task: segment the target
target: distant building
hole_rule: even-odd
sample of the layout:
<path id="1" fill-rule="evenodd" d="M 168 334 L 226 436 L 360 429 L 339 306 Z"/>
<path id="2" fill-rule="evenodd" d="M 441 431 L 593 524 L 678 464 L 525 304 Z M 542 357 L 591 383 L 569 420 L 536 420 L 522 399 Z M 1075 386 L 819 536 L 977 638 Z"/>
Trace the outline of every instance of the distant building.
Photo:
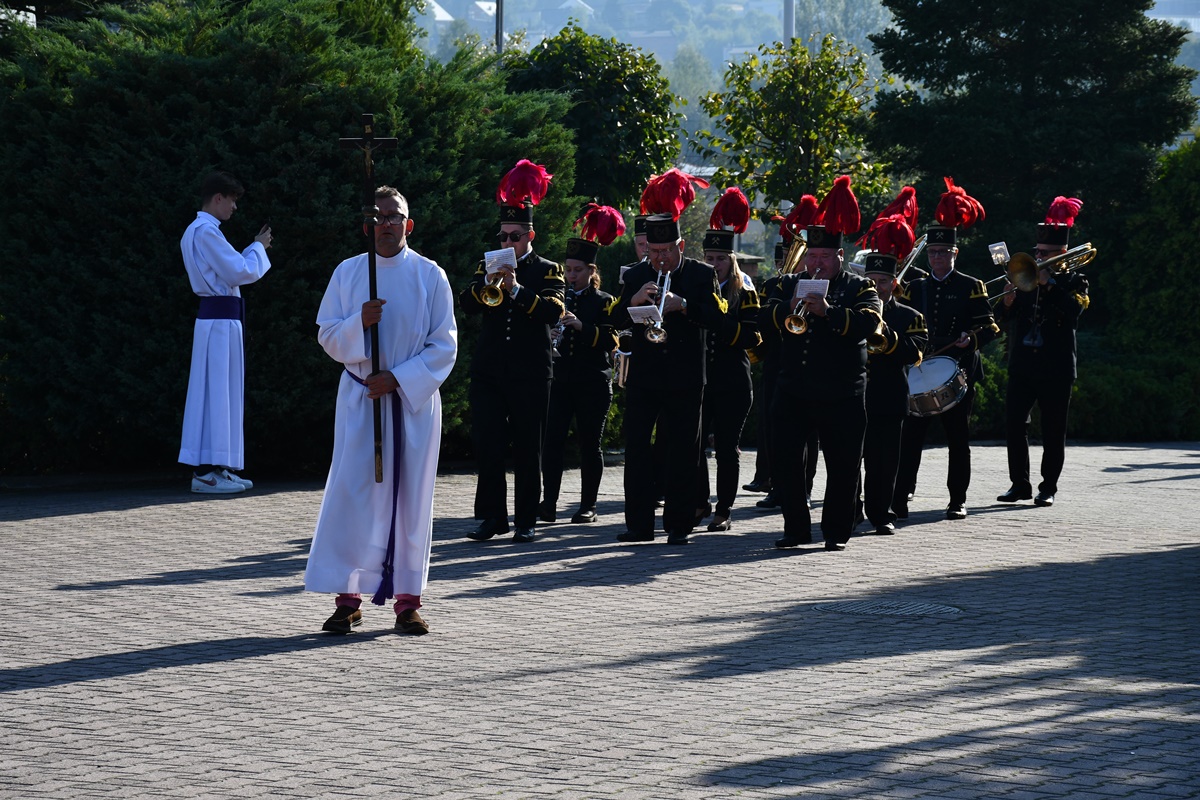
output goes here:
<path id="1" fill-rule="evenodd" d="M 1150 18 L 1164 20 L 1189 28 L 1193 33 L 1200 32 L 1200 0 L 1158 0 L 1151 11 L 1147 14 Z"/>

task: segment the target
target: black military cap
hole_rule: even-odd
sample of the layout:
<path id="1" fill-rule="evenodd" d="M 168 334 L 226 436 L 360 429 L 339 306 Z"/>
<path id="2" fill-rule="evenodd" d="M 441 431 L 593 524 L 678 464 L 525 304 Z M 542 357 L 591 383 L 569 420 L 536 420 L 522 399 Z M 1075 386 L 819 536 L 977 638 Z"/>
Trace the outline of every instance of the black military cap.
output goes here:
<path id="1" fill-rule="evenodd" d="M 646 230 L 647 242 L 657 244 L 677 242 L 681 237 L 677 220 L 668 214 L 657 214 L 648 217 L 646 221 Z"/>

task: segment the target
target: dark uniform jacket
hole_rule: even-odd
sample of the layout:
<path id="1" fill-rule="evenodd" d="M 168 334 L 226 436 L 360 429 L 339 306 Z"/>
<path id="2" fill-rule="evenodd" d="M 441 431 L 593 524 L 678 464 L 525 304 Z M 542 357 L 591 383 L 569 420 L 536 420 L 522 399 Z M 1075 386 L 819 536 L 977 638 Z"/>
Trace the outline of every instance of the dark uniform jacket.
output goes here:
<path id="1" fill-rule="evenodd" d="M 646 325 L 632 325 L 628 312 L 632 299 L 645 283 L 657 280 L 658 272 L 647 262 L 640 262 L 627 270 L 622 293 L 609 310 L 610 324 L 617 330 L 633 327 L 630 343 L 630 363 L 626 386 L 652 388 L 666 385 L 679 389 L 704 387 L 706 380 L 706 344 L 705 329 L 715 329 L 723 323 L 728 304 L 719 295 L 715 272 L 711 266 L 691 258 L 683 258 L 679 266 L 671 272 L 670 292 L 688 300 L 686 314 L 679 311 L 666 314 L 663 324 L 668 339 L 660 344 L 651 343 L 644 336 Z"/>
<path id="2" fill-rule="evenodd" d="M 982 378 L 982 362 L 978 351 L 999 334 L 987 297 L 987 289 L 981 281 L 955 269 L 943 282 L 930 275 L 908 283 L 900 296 L 901 301 L 923 315 L 928 329 L 930 354 L 957 340 L 963 332 L 971 333 L 971 346 L 963 348 L 952 347 L 942 354 L 957 359 L 972 384 Z"/>
<path id="3" fill-rule="evenodd" d="M 894 296 L 883 308 L 883 319 L 886 326 L 885 335 L 887 342 L 880 352 L 868 352 L 868 382 L 865 396 L 868 416 L 882 414 L 904 417 L 907 413 L 909 392 L 907 377 L 908 367 L 920 361 L 927 346 L 928 336 L 924 319 L 918 311 L 897 302 Z"/>
<path id="4" fill-rule="evenodd" d="M 1087 279 L 1078 273 L 1053 276 L 1051 283 L 1032 292 L 1017 292 L 1010 308 L 1000 304 L 996 311 L 998 324 L 1007 334 L 1010 375 L 1030 375 L 1049 378 L 1077 378 L 1076 345 L 1076 330 L 1081 313 L 1089 304 Z M 1027 344 L 1026 339 L 1036 324 L 1041 335 L 1042 345 Z"/>
<path id="5" fill-rule="evenodd" d="M 830 283 L 826 299 L 831 307 L 824 318 L 809 315 L 807 332 L 798 335 L 790 333 L 784 327 L 798 279 L 810 277 L 807 272 L 783 277 L 773 291 L 760 317 L 762 328 L 781 332 L 779 388 L 796 393 L 813 391 L 830 398 L 861 396 L 865 391 L 867 367 L 866 336 L 876 329 L 881 318 L 882 304 L 871 280 L 843 270 Z"/>
<path id="6" fill-rule="evenodd" d="M 460 294 L 460 304 L 465 312 L 483 314 L 482 326 L 473 356 L 471 375 L 502 378 L 551 379 L 553 347 L 550 336 L 550 327 L 556 324 L 564 307 L 564 289 L 563 270 L 560 265 L 539 256 L 532 250 L 517 262 L 516 281 L 522 287 L 515 298 L 504 292 L 502 304 L 494 308 L 484 305 L 479 294 L 488 277 L 482 261 L 471 282 Z"/>
<path id="7" fill-rule="evenodd" d="M 757 360 L 763 363 L 763 370 L 778 370 L 778 359 L 781 346 L 781 332 L 773 327 L 759 325 L 761 344 L 753 350 Z M 765 303 L 783 276 L 774 275 L 764 282 L 760 296 L 760 303 Z"/>
<path id="8" fill-rule="evenodd" d="M 757 292 L 752 288 L 743 287 L 738 298 L 737 306 L 728 306 L 720 324 L 707 332 L 707 371 L 709 384 L 719 380 L 732 386 L 742 386 L 749 390 L 752 385 L 750 360 L 747 350 L 761 344 L 761 338 L 758 331 L 758 319 L 760 304 Z"/>
<path id="9" fill-rule="evenodd" d="M 612 381 L 612 352 L 617 343 L 616 338 L 607 316 L 607 311 L 614 299 L 611 295 L 589 286 L 577 294 L 568 289 L 565 295 L 566 310 L 575 314 L 582 324 L 582 329 L 578 332 L 570 327 L 565 327 L 558 349 L 560 356 L 554 360 L 554 380 L 559 381 L 571 381 L 592 377 Z"/>

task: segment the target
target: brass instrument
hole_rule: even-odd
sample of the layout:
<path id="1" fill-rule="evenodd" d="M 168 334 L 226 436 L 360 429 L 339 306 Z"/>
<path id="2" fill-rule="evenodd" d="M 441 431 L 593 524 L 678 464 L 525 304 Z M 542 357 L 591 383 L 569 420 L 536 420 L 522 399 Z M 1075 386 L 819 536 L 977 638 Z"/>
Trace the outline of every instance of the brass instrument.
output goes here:
<path id="1" fill-rule="evenodd" d="M 1012 256 L 1005 266 L 1005 274 L 986 283 L 992 283 L 1003 278 L 1014 287 L 988 299 L 992 304 L 1015 291 L 1031 292 L 1038 288 L 1038 274 L 1041 269 L 1048 269 L 1058 274 L 1064 274 L 1085 266 L 1095 259 L 1098 251 L 1088 242 L 1040 262 L 1027 253 L 1018 253 Z"/>
<path id="2" fill-rule="evenodd" d="M 794 274 L 800 272 L 803 259 L 807 249 L 807 243 L 799 230 L 789 226 L 789 230 L 793 237 L 792 242 L 785 256 L 784 261 L 779 271 L 780 275 Z"/>
<path id="3" fill-rule="evenodd" d="M 881 318 L 876 329 L 866 337 L 867 349 L 869 354 L 877 354 L 885 352 L 888 348 L 890 344 L 889 337 L 890 330 L 884 321 Z"/>
<path id="4" fill-rule="evenodd" d="M 903 286 L 903 279 L 908 270 L 914 263 L 925 247 L 927 242 L 927 234 L 922 234 L 916 241 L 912 250 L 901 264 L 896 275 L 896 280 L 899 285 Z"/>
<path id="5" fill-rule="evenodd" d="M 658 301 L 657 305 L 660 318 L 664 315 L 665 304 L 671 281 L 671 271 L 658 274 Z M 661 320 L 652 322 L 646 327 L 645 336 L 648 341 L 655 344 L 661 344 L 667 340 L 667 333 Z"/>
<path id="6" fill-rule="evenodd" d="M 502 287 L 504 276 L 503 272 L 496 272 L 481 289 L 479 293 L 480 298 L 484 305 L 494 308 L 499 306 L 503 301 L 503 297 L 504 293 Z"/>
<path id="7" fill-rule="evenodd" d="M 803 300 L 797 304 L 797 309 L 786 317 L 784 321 L 784 327 L 790 334 L 800 335 L 804 334 L 808 328 L 807 316 Z"/>
<path id="8" fill-rule="evenodd" d="M 632 346 L 631 342 L 632 330 L 623 330 L 617 334 L 618 343 L 613 355 L 614 371 L 618 387 L 625 388 L 630 364 Z"/>

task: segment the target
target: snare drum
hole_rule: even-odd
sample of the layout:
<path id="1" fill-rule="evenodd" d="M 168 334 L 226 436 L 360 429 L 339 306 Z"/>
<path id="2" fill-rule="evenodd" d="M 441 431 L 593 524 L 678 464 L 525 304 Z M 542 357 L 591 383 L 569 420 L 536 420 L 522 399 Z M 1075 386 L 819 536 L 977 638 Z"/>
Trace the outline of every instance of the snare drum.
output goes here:
<path id="1" fill-rule="evenodd" d="M 954 358 L 946 356 L 937 356 L 924 360 L 921 364 L 911 367 L 908 375 L 909 393 L 909 415 L 923 417 L 932 416 L 945 412 L 961 402 L 969 389 L 965 372 Z"/>

